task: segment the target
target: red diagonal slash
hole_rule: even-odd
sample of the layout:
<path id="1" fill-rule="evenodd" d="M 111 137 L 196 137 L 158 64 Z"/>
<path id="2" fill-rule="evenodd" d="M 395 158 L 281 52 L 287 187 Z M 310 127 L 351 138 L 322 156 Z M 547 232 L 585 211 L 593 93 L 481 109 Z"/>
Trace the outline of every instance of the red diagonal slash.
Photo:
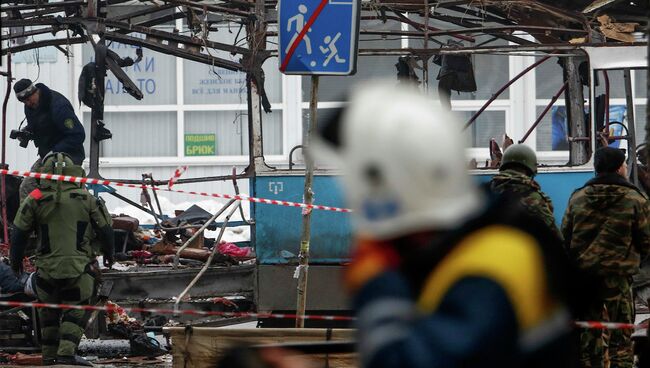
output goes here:
<path id="1" fill-rule="evenodd" d="M 283 72 L 285 71 L 288 64 L 296 49 L 305 36 L 309 29 L 313 24 L 322 10 L 328 2 L 330 0 L 322 0 L 302 29 L 298 36 L 291 46 L 285 57 L 281 66 L 280 67 L 280 71 Z"/>

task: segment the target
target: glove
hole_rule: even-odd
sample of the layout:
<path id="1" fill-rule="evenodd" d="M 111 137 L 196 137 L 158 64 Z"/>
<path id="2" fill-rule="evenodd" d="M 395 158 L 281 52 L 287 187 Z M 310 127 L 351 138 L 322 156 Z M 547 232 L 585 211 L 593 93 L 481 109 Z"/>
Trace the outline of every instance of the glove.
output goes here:
<path id="1" fill-rule="evenodd" d="M 387 242 L 380 242 L 364 239 L 358 241 L 355 251 L 352 256 L 352 261 L 346 269 L 344 277 L 344 282 L 349 292 L 354 292 L 374 278 L 387 271 L 396 269 L 400 263 L 400 256 L 393 246 Z"/>
<path id="2" fill-rule="evenodd" d="M 111 269 L 113 264 L 114 264 L 114 256 L 112 255 L 104 255 L 103 258 L 103 265 L 108 268 Z"/>

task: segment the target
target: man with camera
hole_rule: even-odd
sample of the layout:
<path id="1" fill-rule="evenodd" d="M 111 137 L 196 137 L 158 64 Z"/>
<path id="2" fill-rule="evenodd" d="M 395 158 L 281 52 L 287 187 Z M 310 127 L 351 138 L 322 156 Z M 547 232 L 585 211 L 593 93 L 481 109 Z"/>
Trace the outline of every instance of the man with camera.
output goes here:
<path id="1" fill-rule="evenodd" d="M 21 79 L 14 86 L 14 91 L 18 100 L 24 103 L 24 111 L 28 125 L 23 129 L 11 131 L 10 138 L 19 140 L 21 147 L 26 148 L 31 139 L 38 149 L 39 159 L 33 164 L 31 171 L 39 171 L 41 164 L 41 159 L 51 152 L 62 152 L 68 154 L 76 165 L 80 165 L 85 157 L 84 147 L 85 133 L 83 126 L 77 117 L 69 100 L 61 94 L 40 83 L 34 85 L 30 79 Z M 34 178 L 26 178 L 20 186 L 20 194 L 21 202 L 37 186 Z"/>

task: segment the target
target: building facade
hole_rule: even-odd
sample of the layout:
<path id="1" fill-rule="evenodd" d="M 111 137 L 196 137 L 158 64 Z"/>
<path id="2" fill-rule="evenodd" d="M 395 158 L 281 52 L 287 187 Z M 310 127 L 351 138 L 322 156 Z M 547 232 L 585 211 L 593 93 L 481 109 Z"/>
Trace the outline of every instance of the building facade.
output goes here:
<path id="1" fill-rule="evenodd" d="M 184 164 L 190 167 L 183 177 L 229 175 L 234 167 L 240 173 L 248 163 L 247 113 L 245 75 L 177 58 L 145 49 L 143 60 L 125 70 L 145 95 L 139 102 L 123 91 L 121 85 L 110 72 L 106 78 L 105 124 L 114 137 L 101 143 L 100 173 L 104 178 L 140 179 L 142 173 L 152 173 L 155 179 L 168 179 L 176 167 Z M 491 137 L 501 142 L 504 133 L 517 141 L 522 137 L 562 85 L 562 70 L 554 57 L 515 83 L 495 100 L 467 131 L 468 157 L 477 159 L 481 167 L 489 156 L 488 144 Z M 302 142 L 303 125 L 309 119 L 310 77 L 285 76 L 279 72 L 277 58 L 273 57 L 264 62 L 265 88 L 273 111 L 262 116 L 264 153 L 269 166 L 288 168 L 289 152 Z M 69 46 L 73 56 L 67 57 L 52 47 L 12 55 L 12 71 L 15 79 L 28 78 L 43 83 L 67 96 L 73 103 L 86 128 L 86 148 L 89 144 L 90 110 L 77 101 L 78 78 L 83 66 L 94 58 L 88 45 Z M 478 89 L 475 93 L 452 93 L 452 109 L 466 122 L 502 85 L 536 61 L 539 55 L 522 54 L 518 55 L 472 55 Z M 346 89 L 362 81 L 373 78 L 396 78 L 397 56 L 360 56 L 356 75 L 348 77 L 321 77 L 319 92 L 319 117 L 343 106 Z M 563 161 L 569 156 L 566 148 L 554 143 L 554 119 L 561 118 L 563 102 L 562 97 L 525 142 L 536 149 L 542 161 Z M 632 71 L 637 141 L 641 143 L 645 133 L 646 71 Z M 7 156 L 11 169 L 27 170 L 36 157 L 34 145 L 22 150 L 15 141 L 7 140 Z M 397 48 L 422 47 L 422 41 L 400 37 L 364 36 L 359 43 L 362 48 L 378 47 Z M 609 72 L 611 87 L 611 106 L 625 107 L 623 76 L 621 72 Z M 246 42 L 237 25 L 222 27 L 210 36 L 216 41 L 238 44 Z M 219 193 L 233 193 L 232 183 L 226 181 L 183 185 L 183 189 Z M 7 118 L 8 130 L 16 129 L 24 117 L 23 107 L 11 93 Z M 429 61 L 428 94 L 437 99 L 437 75 L 439 67 Z M 399 23 L 383 23 L 379 21 L 364 22 L 364 29 L 391 30 L 409 28 Z M 135 57 L 135 47 L 113 42 L 108 47 L 122 56 Z M 174 203 L 194 201 L 193 197 L 175 193 L 160 194 Z M 475 43 L 506 44 L 487 36 L 477 36 Z M 139 202 L 139 190 L 125 189 L 120 193 Z M 107 195 L 109 208 L 114 209 L 124 205 L 118 200 Z M 4 96 L 7 81 L 3 78 L 0 82 L 0 94 Z M 242 193 L 248 193 L 248 183 L 240 182 Z M 276 49 L 275 40 L 270 37 L 267 48 Z M 183 30 L 183 21 L 179 19 L 173 27 Z"/>

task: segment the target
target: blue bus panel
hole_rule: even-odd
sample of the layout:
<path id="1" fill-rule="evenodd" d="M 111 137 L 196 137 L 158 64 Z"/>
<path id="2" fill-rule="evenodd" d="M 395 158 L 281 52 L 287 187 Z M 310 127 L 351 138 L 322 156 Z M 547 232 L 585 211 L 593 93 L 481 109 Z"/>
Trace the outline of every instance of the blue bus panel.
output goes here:
<path id="1" fill-rule="evenodd" d="M 255 239 L 257 258 L 261 264 L 278 264 L 295 263 L 299 251 L 302 226 L 301 208 L 256 203 L 253 207 L 256 222 Z M 347 261 L 351 242 L 351 231 L 350 214 L 318 210 L 313 210 L 311 224 L 310 264 L 337 264 Z M 556 222 L 560 224 L 569 198 L 572 192 L 581 186 L 593 176 L 593 172 L 561 171 L 563 172 L 541 172 L 536 178 L 545 193 L 549 195 L 553 202 Z M 302 202 L 304 180 L 304 176 L 278 175 L 276 176 L 259 176 L 253 179 L 253 195 L 257 197 L 296 202 Z M 346 207 L 337 177 L 332 175 L 314 175 L 314 203 L 337 207 Z M 491 174 L 476 174 L 478 182 L 486 182 L 490 180 Z"/>

